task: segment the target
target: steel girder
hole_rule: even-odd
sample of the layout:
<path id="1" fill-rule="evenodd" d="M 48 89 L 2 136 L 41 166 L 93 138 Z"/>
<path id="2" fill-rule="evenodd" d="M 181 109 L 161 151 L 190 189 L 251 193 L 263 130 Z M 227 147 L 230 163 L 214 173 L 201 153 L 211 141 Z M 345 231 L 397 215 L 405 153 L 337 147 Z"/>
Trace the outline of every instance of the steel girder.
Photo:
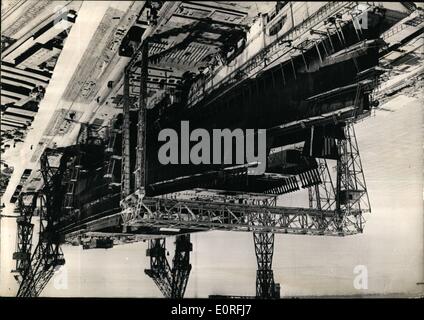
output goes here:
<path id="1" fill-rule="evenodd" d="M 192 200 L 182 200 L 178 199 L 139 197 L 134 206 L 129 205 L 123 213 L 123 226 L 182 228 L 186 229 L 240 231 L 257 232 L 266 231 L 276 233 L 305 234 L 316 235 L 330 235 L 339 236 L 355 234 L 362 231 L 358 226 L 358 222 L 361 217 L 361 212 L 353 210 L 349 211 L 349 217 L 345 217 L 345 213 L 332 210 L 325 211 L 316 209 L 245 204 Z M 270 222 L 269 226 L 256 224 L 260 216 L 268 216 Z"/>

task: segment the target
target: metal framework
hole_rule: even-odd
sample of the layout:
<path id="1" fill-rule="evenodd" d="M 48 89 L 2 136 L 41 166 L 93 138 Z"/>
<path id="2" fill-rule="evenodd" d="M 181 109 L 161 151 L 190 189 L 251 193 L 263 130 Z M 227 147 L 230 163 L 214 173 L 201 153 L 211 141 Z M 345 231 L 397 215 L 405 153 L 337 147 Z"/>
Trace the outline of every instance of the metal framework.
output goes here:
<path id="1" fill-rule="evenodd" d="M 143 198 L 139 197 L 137 206 L 126 208 L 124 225 L 144 227 L 161 227 L 203 230 L 217 230 L 258 232 L 267 231 L 275 233 L 305 234 L 318 235 L 333 235 L 338 236 L 355 234 L 361 231 L 358 227 L 356 220 L 361 212 L 351 211 L 349 217 L 341 224 L 343 215 L 332 210 L 324 211 L 316 209 L 289 207 L 277 207 L 219 202 L 192 200 L 181 200 L 165 198 Z M 270 222 L 269 226 L 255 224 L 262 216 L 267 216 Z"/>
<path id="2" fill-rule="evenodd" d="M 19 284 L 22 280 L 22 277 L 29 265 L 31 257 L 32 249 L 32 242 L 34 225 L 32 222 L 32 218 L 34 213 L 36 209 L 37 203 L 36 204 L 37 197 L 35 196 L 30 197 L 30 201 L 28 205 L 24 200 L 28 195 L 23 193 L 18 200 L 18 207 L 20 214 L 16 221 L 17 221 L 17 239 L 16 250 L 13 255 L 13 259 L 16 260 L 16 267 L 14 271 L 18 273 L 15 277 Z"/>
<path id="3" fill-rule="evenodd" d="M 321 176 L 322 183 L 308 189 L 309 193 L 309 207 L 324 211 L 335 211 L 341 216 L 340 224 L 354 224 L 358 232 L 362 232 L 365 221 L 362 214 L 371 211 L 369 199 L 365 179 L 354 128 L 353 122 L 348 122 L 344 128 L 345 139 L 341 139 L 337 141 L 337 145 L 339 156 L 336 167 L 337 174 L 335 180 L 337 185 L 334 185 L 332 177 L 326 159 L 318 159 L 320 176 Z"/>
<path id="4" fill-rule="evenodd" d="M 322 24 L 321 28 L 327 32 L 320 31 L 327 36 L 334 33 L 339 34 L 340 22 L 330 29 L 323 22 L 329 17 L 337 13 L 347 12 L 355 7 L 358 4 L 354 2 L 329 2 L 321 8 L 302 23 L 295 27 L 290 31 L 277 38 L 270 44 L 260 51 L 238 68 L 232 72 L 222 80 L 217 83 L 208 85 L 208 90 L 195 92 L 190 98 L 189 102 L 189 106 L 193 106 L 205 96 L 215 90 L 220 86 L 226 87 L 231 86 L 246 78 L 251 77 L 262 70 L 266 67 L 286 54 L 295 48 L 287 45 L 287 43 L 300 39 L 302 35 L 311 30 L 316 29 Z M 348 19 L 357 22 L 360 17 L 359 12 L 352 15 Z M 315 43 L 311 42 L 308 46 L 315 46 Z M 348 20 L 343 22 L 347 24 Z"/>
<path id="5" fill-rule="evenodd" d="M 137 155 L 135 176 L 136 184 L 135 192 L 130 192 L 128 187 L 129 175 L 129 137 L 124 135 L 123 142 L 123 179 L 122 218 L 124 230 L 128 227 L 152 227 L 157 228 L 166 227 L 197 230 L 219 230 L 302 234 L 343 236 L 362 232 L 363 228 L 362 213 L 366 211 L 354 201 L 345 200 L 355 195 L 355 199 L 362 199 L 365 194 L 367 198 L 364 179 L 356 176 L 362 173 L 356 141 L 351 133 L 353 129 L 351 124 L 346 124 L 346 138 L 338 141 L 340 158 L 337 167 L 336 190 L 332 183 L 326 162 L 320 165 L 321 182 L 304 184 L 312 180 L 307 172 L 302 184 L 310 189 L 310 208 L 293 208 L 230 202 L 193 199 L 181 199 L 169 197 L 146 197 L 144 189 L 147 170 L 145 166 L 145 127 L 146 81 L 148 58 L 148 39 L 145 39 L 137 50 L 125 73 L 124 94 L 124 133 L 129 131 L 128 115 L 129 109 L 129 73 L 141 67 L 139 96 L 137 142 Z M 306 46 L 316 46 L 316 42 L 304 44 L 289 49 L 285 42 L 292 41 L 312 28 L 317 33 L 321 32 L 329 38 L 330 31 L 324 26 L 318 27 L 326 18 L 337 12 L 347 12 L 357 5 L 352 2 L 325 5 L 306 21 L 291 31 L 290 35 L 277 39 L 224 80 L 231 83 L 236 74 L 242 73 L 247 77 L 257 68 L 262 68 L 269 62 L 293 49 L 301 51 L 302 56 Z M 345 41 L 341 28 L 342 21 L 337 21 L 331 33 L 337 34 L 342 45 Z M 264 219 L 270 224 L 266 225 L 257 222 Z M 189 104 L 193 104 L 198 98 L 193 96 Z M 315 178 L 315 171 L 310 174 Z M 357 18 L 351 15 L 352 21 Z M 357 95 L 363 92 L 358 90 Z"/>
<path id="6" fill-rule="evenodd" d="M 39 295 L 53 275 L 57 268 L 65 263 L 62 251 L 60 247 L 60 239 L 58 235 L 54 230 L 51 219 L 51 214 L 44 194 L 40 193 L 33 195 L 33 203 L 38 203 L 37 208 L 40 218 L 39 226 L 40 230 L 38 243 L 33 253 L 29 262 L 24 264 L 22 269 L 20 269 L 19 287 L 17 297 L 36 297 Z M 27 209 L 36 209 L 32 204 L 29 208 L 24 206 L 20 208 L 21 212 L 21 216 L 27 215 Z"/>
<path id="7" fill-rule="evenodd" d="M 146 269 L 145 272 L 149 277 L 151 277 L 159 289 L 166 298 L 183 298 L 186 288 L 191 270 L 190 257 L 190 251 L 192 251 L 192 245 L 190 241 L 190 234 L 176 236 L 175 253 L 173 260 L 173 267 L 171 268 L 166 257 L 166 245 L 165 238 L 159 239 L 154 239 L 149 241 L 149 246 L 147 251 L 147 255 L 150 256 L 150 269 Z"/>
<path id="8" fill-rule="evenodd" d="M 135 182 L 135 189 L 145 188 L 147 170 L 145 170 L 146 148 L 146 118 L 147 112 L 146 107 L 147 99 L 147 89 L 148 67 L 148 55 L 149 39 L 144 39 L 141 49 L 140 70 L 140 85 L 139 104 L 139 108 L 137 128 L 137 150 L 136 159 Z"/>
<path id="9" fill-rule="evenodd" d="M 338 145 L 340 157 L 337 164 L 336 202 L 336 211 L 340 212 L 343 218 L 342 222 L 347 224 L 354 223 L 361 233 L 363 229 L 364 220 L 362 213 L 371 211 L 369 199 L 361 160 L 355 132 L 353 123 L 346 123 L 345 130 L 345 140 L 338 140 Z"/>
<path id="10" fill-rule="evenodd" d="M 258 266 L 256 278 L 256 296 L 259 298 L 279 298 L 279 292 L 277 292 L 272 267 L 272 262 L 274 247 L 274 233 L 261 232 L 259 233 L 253 233 L 255 248 L 256 257 Z"/>
<path id="11" fill-rule="evenodd" d="M 108 158 L 107 163 L 107 169 L 106 173 L 104 177 L 108 179 L 110 183 L 110 187 L 115 187 L 113 186 L 121 187 L 121 176 L 116 177 L 115 171 L 118 166 L 121 165 L 122 156 L 121 155 L 122 150 L 118 152 L 115 149 L 117 145 L 116 141 L 118 140 L 118 136 L 122 134 L 122 130 L 118 129 L 112 129 L 109 133 L 109 137 L 106 150 L 106 154 Z"/>
<path id="12" fill-rule="evenodd" d="M 172 195 L 157 197 L 146 197 L 143 190 L 146 185 L 146 109 L 149 41 L 145 39 L 124 73 L 121 180 L 122 210 L 121 216 L 124 233 L 128 227 L 173 228 L 193 231 L 206 230 L 220 230 L 253 232 L 258 267 L 256 282 L 256 296 L 262 298 L 279 298 L 279 286 L 275 283 L 272 268 L 275 233 L 341 236 L 356 234 L 363 231 L 364 218 L 362 214 L 371 210 L 358 147 L 352 121 L 345 124 L 345 139 L 337 139 L 338 156 L 336 170 L 335 186 L 325 159 L 319 159 L 318 173 L 321 179 L 317 179 L 316 171 L 301 173 L 302 187 L 309 189 L 309 208 L 276 206 L 276 195 L 262 194 L 260 199 L 256 194 L 245 193 L 233 198 L 212 192 L 210 196 L 202 199 L 195 197 L 179 198 Z M 63 161 L 57 166 L 51 166 L 48 157 L 52 154 L 59 155 L 61 150 L 49 150 L 41 156 L 41 170 L 44 181 L 44 188 L 42 192 L 31 194 L 29 205 L 20 197 L 19 206 L 17 253 L 15 253 L 17 277 L 20 285 L 17 296 L 38 296 L 59 266 L 65 263 L 60 246 L 60 233 L 55 229 L 62 206 L 62 199 L 58 199 L 55 190 L 61 186 L 62 179 L 69 165 Z M 179 235 L 176 240 L 175 253 L 171 267 L 166 257 L 166 246 L 165 239 L 150 240 L 147 254 L 150 258 L 150 268 L 144 272 L 151 277 L 165 297 L 183 298 L 191 269 L 189 260 L 192 247 L 189 235 Z M 316 46 L 320 59 L 321 53 L 316 42 L 290 47 L 285 44 L 290 43 L 313 27 L 317 27 L 328 15 L 356 6 L 352 1 L 341 4 L 328 4 L 288 34 L 277 39 L 217 85 L 229 85 L 221 94 L 241 80 L 259 72 L 292 50 L 300 50 L 305 63 L 305 68 L 308 68 L 303 52 L 307 46 Z M 65 194 L 64 207 L 72 212 L 74 188 L 80 171 L 78 149 L 70 150 L 75 162 L 69 173 L 68 189 Z M 139 66 L 141 71 L 138 103 L 133 103 L 130 98 L 130 77 Z M 132 160 L 130 111 L 137 111 L 137 146 L 134 166 Z M 37 212 L 40 217 L 40 237 L 32 254 L 33 217 Z M 97 139 L 91 135 L 89 125 L 84 125 L 78 140 L 80 144 Z M 192 106 L 202 98 L 204 93 L 193 95 L 188 104 Z M 334 25 L 339 41 L 344 42 L 341 26 Z M 359 82 L 355 105 L 363 93 Z M 106 174 L 113 175 L 113 164 Z M 205 94 L 209 93 L 217 86 L 211 86 Z M 113 150 L 114 136 L 110 146 Z M 272 192 L 282 193 L 279 189 Z"/>
<path id="13" fill-rule="evenodd" d="M 265 231 L 261 232 L 254 232 L 253 235 L 258 268 L 256 278 L 256 298 L 280 298 L 280 293 L 278 287 L 275 283 L 272 267 L 272 261 L 274 249 L 274 233 Z M 269 226 L 271 222 L 269 215 L 259 215 L 257 223 L 265 227 Z"/>
<path id="14" fill-rule="evenodd" d="M 123 114 L 122 137 L 122 160 L 121 164 L 122 168 L 121 189 L 122 197 L 128 196 L 131 191 L 131 183 L 130 160 L 130 109 L 129 100 L 130 82 L 129 84 L 130 71 L 127 66 L 124 72 L 123 100 Z"/>
<path id="15" fill-rule="evenodd" d="M 65 194 L 63 207 L 64 211 L 68 214 L 72 214 L 74 207 L 74 203 L 76 184 L 79 178 L 80 174 L 82 170 L 81 161 L 82 154 L 79 151 L 76 156 L 72 158 L 71 163 L 68 167 L 68 169 L 65 175 L 67 179 L 67 189 Z"/>
<path id="16" fill-rule="evenodd" d="M 326 159 L 317 159 L 318 165 L 318 172 L 322 183 L 308 188 L 309 196 L 309 207 L 314 208 L 325 211 L 328 210 L 335 210 L 335 204 L 336 202 L 334 185 L 332 179 L 328 165 Z"/>
<path id="17" fill-rule="evenodd" d="M 43 154 L 41 158 L 41 171 L 44 182 L 44 187 L 42 191 L 34 193 L 21 193 L 18 208 L 20 212 L 20 216 L 17 221 L 23 221 L 25 224 L 18 224 L 18 241 L 17 252 L 13 255 L 17 260 L 17 266 L 16 271 L 20 274 L 15 277 L 18 281 L 19 287 L 17 294 L 18 297 L 36 297 L 40 294 L 51 278 L 58 267 L 64 264 L 65 260 L 60 246 L 61 242 L 61 236 L 55 229 L 61 207 L 61 199 L 55 198 L 55 190 L 60 187 L 63 175 L 66 169 L 66 162 L 61 158 L 57 162 L 57 157 L 63 156 L 64 149 L 59 149 L 55 150 L 47 149 Z M 31 221 L 34 215 L 39 215 L 39 235 L 37 245 L 31 254 L 31 244 L 33 236 L 33 225 Z M 76 148 L 66 150 L 74 155 Z M 56 158 L 56 165 L 50 161 L 52 157 Z"/>

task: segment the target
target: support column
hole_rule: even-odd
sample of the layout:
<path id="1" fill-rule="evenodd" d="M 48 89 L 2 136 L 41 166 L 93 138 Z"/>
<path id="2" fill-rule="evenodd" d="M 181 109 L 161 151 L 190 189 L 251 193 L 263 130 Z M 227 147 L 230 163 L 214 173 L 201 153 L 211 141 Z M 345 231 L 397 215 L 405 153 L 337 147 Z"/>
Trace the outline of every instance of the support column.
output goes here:
<path id="1" fill-rule="evenodd" d="M 255 247 L 255 251 L 257 259 L 258 266 L 256 280 L 256 298 L 279 298 L 280 296 L 278 285 L 276 285 L 274 281 L 274 277 L 272 267 L 272 262 L 274 247 L 274 234 L 272 233 L 262 232 L 264 233 L 253 233 Z"/>
<path id="2" fill-rule="evenodd" d="M 256 297 L 261 299 L 280 298 L 280 291 L 279 284 L 275 284 L 272 266 L 272 261 L 274 249 L 274 233 L 265 231 L 263 232 L 254 232 L 253 235 L 258 268 L 257 270 L 256 283 Z M 264 225 L 271 225 L 270 216 L 266 214 L 259 214 L 257 223 Z"/>
<path id="3" fill-rule="evenodd" d="M 148 52 L 149 42 L 148 38 L 143 41 L 141 50 L 140 73 L 140 84 L 139 105 L 139 109 L 137 129 L 137 148 L 136 167 L 135 174 L 136 190 L 143 189 L 145 188 L 147 175 L 146 174 L 146 129 L 147 89 L 148 67 Z"/>
<path id="4" fill-rule="evenodd" d="M 175 249 L 175 253 L 173 261 L 173 267 L 172 274 L 173 272 L 172 283 L 172 298 L 183 298 L 187 285 L 189 278 L 190 272 L 192 267 L 190 263 L 190 253 L 192 250 L 192 244 L 190 240 L 190 234 L 183 235 L 176 236 Z"/>
<path id="5" fill-rule="evenodd" d="M 192 250 L 192 244 L 190 240 L 190 234 L 176 236 L 175 248 L 175 252 L 171 269 L 166 256 L 166 245 L 165 238 L 149 240 L 149 247 L 147 251 L 147 256 L 150 256 L 150 269 L 146 269 L 145 272 L 148 276 L 152 278 L 155 283 L 164 296 L 166 298 L 183 299 L 190 273 L 192 267 L 190 263 L 190 253 Z"/>
<path id="6" fill-rule="evenodd" d="M 121 173 L 121 198 L 123 199 L 130 194 L 130 182 L 131 178 L 130 167 L 130 117 L 129 94 L 129 81 L 130 73 L 127 67 L 124 72 L 124 77 L 123 100 L 123 114 L 122 137 L 122 160 L 121 164 L 122 168 Z"/>

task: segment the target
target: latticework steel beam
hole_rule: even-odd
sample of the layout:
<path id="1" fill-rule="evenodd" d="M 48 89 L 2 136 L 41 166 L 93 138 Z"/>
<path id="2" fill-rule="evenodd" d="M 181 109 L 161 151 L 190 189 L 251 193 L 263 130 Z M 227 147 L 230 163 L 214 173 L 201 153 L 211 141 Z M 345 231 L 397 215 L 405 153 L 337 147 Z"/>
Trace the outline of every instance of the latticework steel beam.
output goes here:
<path id="1" fill-rule="evenodd" d="M 131 189 L 131 180 L 130 157 L 130 102 L 129 98 L 130 92 L 130 72 L 127 67 L 124 72 L 123 99 L 123 114 L 122 137 L 122 160 L 121 164 L 122 168 L 121 189 L 122 197 L 129 196 Z"/>
<path id="2" fill-rule="evenodd" d="M 56 269 L 65 263 L 64 257 L 60 245 L 61 241 L 60 234 L 56 232 L 55 227 L 62 204 L 62 199 L 55 198 L 55 192 L 61 188 L 62 178 L 67 166 L 68 156 L 75 156 L 78 152 L 78 148 L 65 148 L 55 150 L 47 149 L 41 157 L 41 171 L 44 182 L 44 187 L 42 192 L 22 194 L 21 197 L 30 197 L 30 205 L 26 205 L 21 198 L 19 201 L 19 209 L 21 212 L 21 216 L 25 216 L 26 221 L 31 222 L 30 218 L 37 212 L 39 216 L 39 233 L 38 242 L 32 254 L 28 245 L 17 248 L 22 249 L 26 256 L 31 255 L 30 261 L 25 262 L 25 268 L 19 269 L 20 277 L 18 277 L 19 287 L 17 294 L 18 297 L 35 297 L 39 295 L 53 275 Z M 26 235 L 27 241 L 32 237 L 32 232 L 31 235 Z M 56 163 L 51 159 L 55 157 Z"/>
<path id="3" fill-rule="evenodd" d="M 39 210 L 40 222 L 40 233 L 38 243 L 33 253 L 29 262 L 21 273 L 22 277 L 17 294 L 18 297 L 37 297 L 42 291 L 53 275 L 56 268 L 64 264 L 63 254 L 61 250 L 58 236 L 52 229 L 52 225 L 49 219 L 49 214 L 48 209 L 46 206 L 46 197 L 41 193 L 39 194 L 34 194 L 35 200 L 33 201 L 38 202 L 37 210 Z"/>
<path id="4" fill-rule="evenodd" d="M 145 272 L 148 276 L 152 278 L 155 283 L 164 296 L 165 297 L 171 297 L 172 293 L 172 274 L 171 269 L 168 262 L 166 258 L 166 241 L 163 237 L 163 239 L 154 239 L 149 241 L 149 245 L 147 255 L 150 256 L 150 269 L 146 269 Z"/>
<path id="5" fill-rule="evenodd" d="M 32 223 L 32 219 L 35 209 L 37 205 L 37 197 L 33 194 L 29 195 L 25 194 L 21 194 L 18 200 L 18 209 L 20 213 L 19 217 L 17 219 L 17 235 L 16 250 L 13 255 L 13 259 L 16 260 L 16 267 L 14 271 L 18 273 L 16 278 L 20 284 L 22 280 L 24 272 L 29 266 L 32 250 L 32 244 L 34 224 Z M 29 203 L 25 202 L 24 198 L 29 198 Z"/>
<path id="6" fill-rule="evenodd" d="M 309 207 L 321 210 L 335 210 L 336 200 L 335 195 L 335 191 L 333 182 L 329 168 L 326 159 L 317 159 L 318 165 L 318 170 L 321 180 L 321 184 L 316 185 L 308 188 L 309 196 Z"/>
<path id="7" fill-rule="evenodd" d="M 326 211 L 316 209 L 243 204 L 193 200 L 184 200 L 176 199 L 139 197 L 136 205 L 127 208 L 123 225 L 143 227 L 161 227 L 203 230 L 215 230 L 261 232 L 266 231 L 276 233 L 307 234 L 314 235 L 333 235 L 338 236 L 355 234 L 362 231 L 359 227 L 362 212 L 351 210 L 347 218 L 344 212 Z M 260 216 L 267 216 L 270 222 L 269 226 L 256 224 Z"/>
<path id="8" fill-rule="evenodd" d="M 257 267 L 256 284 L 256 298 L 279 298 L 279 292 L 277 292 L 272 267 L 272 262 L 274 250 L 274 233 L 268 232 L 265 230 L 261 232 L 254 232 L 253 235 L 258 268 Z M 269 227 L 272 223 L 270 216 L 265 214 L 266 215 L 258 215 L 258 219 L 254 224 Z"/>
<path id="9" fill-rule="evenodd" d="M 370 212 L 371 210 L 369 198 L 360 154 L 353 123 L 347 123 L 345 129 L 345 133 L 346 139 L 339 141 L 339 145 L 341 158 L 338 164 L 338 178 L 339 190 L 338 194 L 341 210 L 348 213 L 353 211 Z"/>
<path id="10" fill-rule="evenodd" d="M 135 181 L 137 189 L 145 187 L 146 177 L 146 120 L 147 112 L 146 108 L 147 98 L 147 89 L 148 67 L 148 52 L 149 40 L 145 39 L 142 44 L 141 50 L 140 71 L 140 90 L 138 106 L 139 108 L 137 128 L 137 149 L 136 160 Z"/>
<path id="11" fill-rule="evenodd" d="M 190 263 L 190 251 L 192 251 L 192 245 L 190 241 L 190 235 L 188 234 L 176 236 L 175 249 L 175 253 L 173 261 L 173 270 L 172 287 L 171 298 L 183 298 L 187 285 L 192 267 Z"/>
<path id="12" fill-rule="evenodd" d="M 258 267 L 257 271 L 256 280 L 256 296 L 259 298 L 275 298 L 275 285 L 273 272 L 272 267 L 272 262 L 274 247 L 274 233 L 262 232 L 257 233 L 253 233 L 253 234 Z"/>

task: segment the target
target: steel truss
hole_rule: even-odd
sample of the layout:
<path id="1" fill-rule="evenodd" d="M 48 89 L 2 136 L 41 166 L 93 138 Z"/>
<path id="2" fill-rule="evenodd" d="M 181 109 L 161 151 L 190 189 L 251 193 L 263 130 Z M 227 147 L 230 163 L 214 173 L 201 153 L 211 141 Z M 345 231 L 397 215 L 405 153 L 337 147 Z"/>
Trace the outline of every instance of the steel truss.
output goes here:
<path id="1" fill-rule="evenodd" d="M 277 292 L 272 267 L 272 262 L 274 247 L 274 233 L 270 233 L 264 232 L 257 233 L 253 233 L 253 234 L 258 267 L 257 271 L 256 280 L 256 297 L 261 298 L 279 298 L 279 292 Z"/>
<path id="2" fill-rule="evenodd" d="M 334 185 L 332 179 L 326 159 L 317 159 L 318 165 L 318 172 L 322 183 L 308 188 L 309 196 L 309 208 L 315 208 L 321 210 L 335 210 L 336 201 Z"/>
<path id="3" fill-rule="evenodd" d="M 115 173 L 116 168 L 121 165 L 122 155 L 121 157 L 122 150 L 117 152 L 116 148 L 117 144 L 118 136 L 122 134 L 122 130 L 118 129 L 112 129 L 109 133 L 109 138 L 107 143 L 106 154 L 108 158 L 107 163 L 107 170 L 104 178 L 109 179 L 111 187 L 116 186 L 121 186 L 120 175 L 118 180 Z"/>
<path id="4" fill-rule="evenodd" d="M 192 245 L 190 241 L 190 234 L 185 235 L 180 235 L 176 237 L 175 248 L 175 254 L 173 260 L 173 267 L 171 268 L 166 257 L 166 243 L 164 238 L 160 239 L 154 239 L 149 241 L 149 246 L 147 251 L 147 255 L 150 256 L 150 269 L 146 269 L 145 272 L 149 277 L 151 277 L 159 289 L 166 298 L 183 298 L 186 288 L 191 270 L 190 257 L 190 251 L 192 251 Z"/>
<path id="5" fill-rule="evenodd" d="M 319 169 L 321 184 L 310 188 L 309 192 L 310 208 L 304 208 L 271 206 L 266 203 L 246 203 L 245 196 L 237 201 L 229 201 L 225 196 L 221 196 L 221 201 L 217 195 L 202 199 L 194 198 L 182 199 L 177 196 L 145 197 L 141 189 L 122 201 L 123 210 L 122 215 L 123 225 L 137 227 L 165 227 L 204 230 L 216 230 L 262 232 L 341 236 L 362 233 L 364 221 L 362 214 L 370 211 L 368 195 L 356 138 L 352 123 L 347 123 L 344 128 L 345 135 L 344 139 L 337 139 L 339 157 L 337 165 L 336 187 L 334 187 L 327 163 L 324 159 L 319 160 Z M 269 221 L 269 225 L 257 224 L 262 219 Z M 271 198 L 273 195 L 262 195 Z"/>
<path id="6" fill-rule="evenodd" d="M 81 163 L 82 153 L 77 151 L 77 153 L 71 160 L 70 165 L 67 166 L 69 170 L 65 170 L 64 179 L 66 182 L 66 192 L 64 198 L 63 211 L 66 216 L 73 214 L 75 203 L 75 193 L 77 182 L 80 176 L 81 171 L 83 171 Z"/>
<path id="7" fill-rule="evenodd" d="M 62 200 L 57 198 L 54 193 L 61 189 L 62 178 L 67 166 L 68 155 L 74 156 L 78 148 L 65 148 L 55 150 L 47 149 L 41 157 L 41 171 L 44 182 L 44 186 L 43 191 L 32 193 L 22 193 L 19 200 L 18 207 L 20 214 L 18 220 L 18 240 L 17 251 L 14 255 L 17 260 L 17 266 L 16 271 L 20 274 L 15 277 L 18 280 L 19 286 L 17 297 L 37 297 L 42 291 L 57 269 L 65 263 L 64 257 L 60 245 L 62 241 L 60 234 L 54 230 L 61 210 Z M 38 242 L 33 252 L 31 254 L 31 246 L 33 235 L 33 225 L 30 221 L 34 215 L 39 215 L 39 233 Z M 24 221 L 24 225 L 20 225 L 20 221 Z M 56 158 L 56 163 L 54 163 L 52 158 Z"/>
<path id="8" fill-rule="evenodd" d="M 122 144 L 121 181 L 121 189 L 122 197 L 129 196 L 131 189 L 131 183 L 130 160 L 130 96 L 130 72 L 127 67 L 124 72 L 123 99 L 123 113 L 122 136 Z"/>
<path id="9" fill-rule="evenodd" d="M 351 139 L 350 125 L 346 125 L 346 140 L 339 140 L 340 159 L 338 163 L 337 188 L 333 194 L 337 194 L 335 207 L 333 199 L 329 199 L 332 188 L 326 190 L 327 184 L 323 183 L 319 186 L 311 186 L 310 182 L 303 186 L 315 188 L 315 200 L 311 197 L 312 207 L 308 208 L 285 207 L 249 204 L 241 202 L 232 203 L 224 199 L 223 201 L 191 199 L 182 199 L 166 197 L 145 197 L 146 177 L 148 170 L 145 160 L 145 129 L 146 79 L 148 59 L 148 46 L 149 40 L 145 39 L 134 55 L 125 71 L 124 88 L 124 115 L 122 165 L 122 217 L 124 233 L 127 227 L 149 227 L 158 228 L 165 227 L 196 230 L 216 230 L 262 232 L 340 236 L 360 233 L 363 229 L 363 206 L 359 206 L 349 201 L 342 201 L 341 195 L 344 191 L 344 197 L 360 194 L 359 198 L 366 194 L 365 187 L 358 193 L 359 187 L 342 190 L 342 186 L 350 184 L 348 176 L 352 176 L 349 168 L 356 165 L 360 155 L 357 151 L 356 139 Z M 265 60 L 270 61 L 294 48 L 288 48 L 285 41 L 291 41 L 312 28 L 317 32 L 320 28 L 327 31 L 325 36 L 329 37 L 329 29 L 324 26 L 318 27 L 325 18 L 342 11 L 346 12 L 356 6 L 353 1 L 340 4 L 329 4 L 323 7 L 298 28 L 293 29 L 289 38 L 279 38 L 249 61 L 242 68 L 242 72 L 247 75 L 252 73 L 257 67 L 262 68 Z M 138 111 L 137 152 L 135 172 L 131 172 L 129 161 L 129 111 L 133 107 Z M 136 108 L 130 104 L 130 75 L 135 72 L 136 67 L 140 67 L 140 91 Z M 338 21 L 331 32 L 340 36 L 342 22 Z M 313 47 L 315 43 L 299 44 L 296 48 L 303 50 L 308 46 Z M 225 79 L 231 83 L 240 71 L 238 70 Z M 135 190 L 131 188 L 131 178 L 135 173 Z M 269 220 L 269 226 L 257 223 L 261 219 Z M 339 39 L 343 45 L 344 36 Z M 358 89 L 357 96 L 362 93 Z M 355 177 L 352 181 L 360 181 Z M 323 191 L 326 196 L 319 194 Z M 326 198 L 328 203 L 322 202 Z M 357 173 L 355 168 L 353 175 Z M 352 21 L 356 18 L 351 16 Z M 255 62 L 258 58 L 260 63 Z"/>
<path id="10" fill-rule="evenodd" d="M 272 261 L 274 249 L 274 233 L 265 231 L 261 232 L 254 232 L 253 235 L 258 268 L 256 278 L 256 298 L 280 298 L 279 286 L 275 284 L 272 266 Z M 257 224 L 265 227 L 270 226 L 271 222 L 268 215 L 260 215 L 258 218 Z"/>
<path id="11" fill-rule="evenodd" d="M 349 121 L 344 128 L 345 139 L 339 139 L 337 142 L 339 157 L 336 167 L 337 173 L 336 180 L 336 185 L 334 185 L 332 177 L 326 159 L 318 159 L 320 176 L 323 183 L 309 188 L 309 207 L 325 211 L 337 211 L 341 217 L 341 224 L 354 224 L 358 232 L 362 232 L 365 221 L 362 214 L 371 211 L 369 199 L 360 155 L 355 133 L 353 123 Z"/>
<path id="12" fill-rule="evenodd" d="M 16 250 L 13 255 L 13 259 L 16 260 L 16 268 L 12 271 L 18 273 L 15 277 L 19 284 L 22 282 L 23 275 L 28 267 L 30 262 L 32 250 L 32 242 L 34 225 L 32 222 L 32 218 L 35 212 L 37 204 L 36 202 L 37 198 L 36 196 L 27 194 L 22 194 L 18 200 L 18 207 L 20 214 L 16 221 L 17 221 L 17 239 Z M 29 197 L 30 199 L 29 204 L 24 199 Z"/>
<path id="13" fill-rule="evenodd" d="M 39 226 L 40 230 L 38 243 L 32 255 L 30 260 L 20 272 L 19 287 L 17 297 L 36 297 L 40 294 L 51 278 L 58 267 L 65 263 L 62 251 L 60 247 L 60 240 L 58 236 L 52 228 L 49 209 L 46 196 L 43 193 L 33 194 L 33 199 L 30 208 L 39 211 Z M 20 208 L 21 216 L 27 215 L 28 209 L 25 205 Z M 38 203 L 36 207 L 32 204 Z"/>
<path id="14" fill-rule="evenodd" d="M 123 226 L 182 228 L 186 229 L 260 232 L 267 231 L 275 233 L 305 234 L 318 235 L 333 235 L 338 236 L 355 234 L 361 231 L 357 227 L 355 220 L 360 213 L 352 210 L 348 219 L 341 224 L 343 216 L 332 210 L 324 211 L 316 209 L 304 208 L 240 204 L 220 202 L 158 198 L 139 197 L 136 206 L 131 207 L 130 203 L 123 212 Z M 266 216 L 270 223 L 269 227 L 255 223 L 261 218 Z"/>
<path id="15" fill-rule="evenodd" d="M 364 173 L 353 123 L 347 123 L 345 127 L 345 140 L 338 140 L 338 145 L 340 157 L 337 163 L 336 202 L 336 210 L 343 218 L 343 223 L 349 224 L 353 222 L 361 233 L 365 222 L 362 213 L 371 211 L 370 203 L 366 185 Z"/>

